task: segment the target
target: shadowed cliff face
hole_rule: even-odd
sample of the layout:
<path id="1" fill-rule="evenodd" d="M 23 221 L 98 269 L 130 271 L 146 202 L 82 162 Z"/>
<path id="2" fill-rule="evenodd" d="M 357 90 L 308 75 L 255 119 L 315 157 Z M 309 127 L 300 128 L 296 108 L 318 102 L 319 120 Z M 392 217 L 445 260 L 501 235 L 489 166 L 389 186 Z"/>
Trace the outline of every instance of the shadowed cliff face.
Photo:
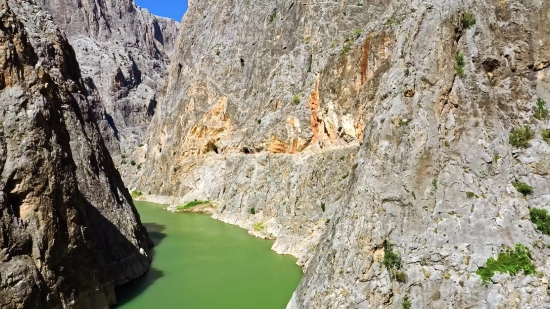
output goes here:
<path id="1" fill-rule="evenodd" d="M 115 303 L 114 286 L 136 278 L 148 270 L 150 261 L 148 254 L 151 243 L 120 177 L 105 146 L 97 125 L 98 102 L 90 85 L 83 82 L 73 49 L 63 37 L 47 13 L 29 1 L 1 1 L 0 6 L 0 110 L 0 188 L 0 308 L 105 308 Z"/>
<path id="2" fill-rule="evenodd" d="M 66 35 L 74 49 L 84 77 L 92 80 L 97 88 L 104 110 L 98 122 L 101 131 L 111 154 L 117 157 L 134 149 L 142 142 L 144 132 L 155 111 L 159 93 L 163 85 L 177 32 L 178 23 L 170 19 L 154 16 L 146 10 L 137 7 L 132 0 L 75 1 L 71 0 L 37 0 L 39 4 L 52 14 L 55 22 Z M 123 160 L 117 160 L 118 164 Z"/>
<path id="3" fill-rule="evenodd" d="M 297 255 L 307 271 L 289 307 L 296 308 L 401 308 L 406 295 L 414 308 L 492 308 L 505 307 L 544 308 L 548 302 L 548 238 L 536 230 L 529 218 L 529 208 L 548 208 L 549 194 L 548 146 L 540 131 L 549 127 L 548 118 L 533 118 L 538 97 L 550 103 L 548 71 L 550 51 L 545 21 L 549 16 L 549 4 L 533 1 L 358 1 L 320 2 L 273 1 L 268 4 L 236 0 L 217 5 L 192 0 L 181 26 L 164 99 L 159 103 L 146 144 L 135 151 L 132 158 L 141 168 L 124 167 L 132 186 L 151 194 L 177 197 L 173 201 L 196 198 L 218 200 L 219 207 L 213 217 L 249 228 L 254 235 L 278 237 L 274 250 Z M 497 275 L 485 286 L 476 271 L 505 248 L 517 244 L 528 247 L 539 275 Z M 529 124 L 535 135 L 525 148 L 511 146 L 508 139 L 513 128 Z M 388 269 L 382 262 L 388 242 L 402 258 L 401 269 Z M 519 180 L 533 186 L 533 193 L 525 197 L 511 185 Z M 468 12 L 476 18 L 475 24 L 467 23 Z M 262 222 L 263 229 L 252 231 L 257 222 Z"/>

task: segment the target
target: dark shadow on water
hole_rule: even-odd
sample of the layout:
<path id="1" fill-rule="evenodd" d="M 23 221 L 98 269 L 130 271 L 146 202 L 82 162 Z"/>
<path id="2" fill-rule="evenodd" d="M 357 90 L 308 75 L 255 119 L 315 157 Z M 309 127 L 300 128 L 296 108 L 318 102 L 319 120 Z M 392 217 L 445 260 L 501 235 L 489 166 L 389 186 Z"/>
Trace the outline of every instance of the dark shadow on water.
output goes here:
<path id="1" fill-rule="evenodd" d="M 115 308 L 116 308 L 125 304 L 131 301 L 142 293 L 158 279 L 163 276 L 163 272 L 152 267 L 145 275 L 141 277 L 123 285 L 116 287 L 117 306 L 116 304 Z"/>
<path id="2" fill-rule="evenodd" d="M 162 277 L 165 273 L 153 267 L 151 267 L 147 273 L 140 277 L 128 283 L 116 287 L 115 292 L 116 292 L 117 304 L 115 308 L 123 305 L 131 301 L 142 293 L 158 279 Z M 152 222 L 148 223 L 142 223 L 147 230 L 150 237 L 157 247 L 167 235 L 163 232 L 166 226 Z M 154 263 L 155 249 L 153 248 L 151 252 Z"/>

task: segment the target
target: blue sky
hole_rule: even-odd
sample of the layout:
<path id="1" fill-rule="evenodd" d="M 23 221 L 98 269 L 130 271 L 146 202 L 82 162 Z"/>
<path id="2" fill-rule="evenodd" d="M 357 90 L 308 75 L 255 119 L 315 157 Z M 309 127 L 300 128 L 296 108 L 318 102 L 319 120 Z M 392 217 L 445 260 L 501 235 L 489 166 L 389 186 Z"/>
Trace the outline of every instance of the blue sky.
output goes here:
<path id="1" fill-rule="evenodd" d="M 187 0 L 135 0 L 135 3 L 139 6 L 147 9 L 152 13 L 159 16 L 168 17 L 180 22 L 183 15 L 187 9 Z"/>

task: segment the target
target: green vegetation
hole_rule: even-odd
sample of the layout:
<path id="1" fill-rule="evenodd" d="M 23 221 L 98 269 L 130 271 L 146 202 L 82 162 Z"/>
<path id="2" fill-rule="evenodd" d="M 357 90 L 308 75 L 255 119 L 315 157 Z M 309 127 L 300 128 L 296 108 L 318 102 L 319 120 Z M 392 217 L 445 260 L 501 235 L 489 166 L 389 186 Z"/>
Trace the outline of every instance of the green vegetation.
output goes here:
<path id="1" fill-rule="evenodd" d="M 400 127 L 407 126 L 409 125 L 409 121 L 406 119 L 400 119 L 399 121 L 399 125 Z"/>
<path id="2" fill-rule="evenodd" d="M 498 163 L 498 160 L 502 158 L 497 154 L 496 154 L 493 159 L 494 163 Z"/>
<path id="3" fill-rule="evenodd" d="M 383 263 L 389 271 L 394 272 L 400 269 L 401 269 L 402 264 L 401 263 L 401 258 L 399 252 L 393 250 L 393 245 L 388 241 L 386 241 L 384 245 L 384 254 Z"/>
<path id="4" fill-rule="evenodd" d="M 550 139 L 550 129 L 542 129 L 541 131 L 541 135 L 544 140 L 548 143 Z"/>
<path id="5" fill-rule="evenodd" d="M 402 307 L 402 309 L 410 309 L 412 305 L 410 300 L 409 299 L 407 295 L 406 295 L 403 300 Z"/>
<path id="6" fill-rule="evenodd" d="M 253 225 L 253 229 L 256 231 L 260 231 L 264 229 L 265 227 L 264 223 L 261 221 L 259 222 L 258 222 Z"/>
<path id="7" fill-rule="evenodd" d="M 133 166 L 137 165 L 135 164 L 137 163 L 133 160 L 131 160 L 130 164 Z"/>
<path id="8" fill-rule="evenodd" d="M 544 209 L 533 208 L 531 209 L 530 210 L 530 217 L 532 222 L 536 225 L 537 229 L 538 230 L 542 233 L 548 235 L 550 235 L 550 216 L 546 210 Z"/>
<path id="9" fill-rule="evenodd" d="M 300 103 L 301 99 L 299 96 L 294 96 L 292 101 L 294 105 L 298 105 Z"/>
<path id="10" fill-rule="evenodd" d="M 455 54 L 456 66 L 455 64 L 456 75 L 460 77 L 464 76 L 464 68 L 465 64 L 464 59 L 464 55 L 462 52 Z"/>
<path id="11" fill-rule="evenodd" d="M 142 192 L 136 190 L 132 190 L 134 191 L 131 191 L 131 196 L 132 198 L 136 198 L 142 196 Z"/>
<path id="12" fill-rule="evenodd" d="M 204 204 L 208 204 L 211 202 L 207 200 L 203 201 L 199 200 L 195 200 L 189 202 L 184 205 L 177 206 L 176 208 L 178 211 L 182 211 L 188 209 L 189 209 L 195 206 Z"/>
<path id="13" fill-rule="evenodd" d="M 468 198 L 478 198 L 478 194 L 477 196 L 474 192 L 467 192 L 466 195 Z"/>
<path id="14" fill-rule="evenodd" d="M 537 106 L 535 112 L 534 117 L 539 120 L 543 120 L 548 118 L 548 111 L 546 108 L 546 102 L 543 100 L 539 98 L 536 103 Z"/>
<path id="15" fill-rule="evenodd" d="M 354 35 L 355 39 L 358 39 L 362 33 L 362 30 L 360 29 L 355 29 L 354 31 Z"/>
<path id="16" fill-rule="evenodd" d="M 250 209 L 250 214 L 254 214 L 252 215 L 256 214 L 256 212 L 255 207 L 254 207 Z"/>
<path id="17" fill-rule="evenodd" d="M 513 185 L 517 191 L 523 194 L 524 196 L 529 195 L 533 193 L 533 188 L 527 184 L 523 182 L 514 182 Z"/>
<path id="18" fill-rule="evenodd" d="M 530 275 L 535 274 L 535 267 L 530 258 L 530 252 L 528 248 L 521 244 L 516 244 L 514 249 L 510 248 L 505 250 L 504 252 L 500 252 L 496 260 L 492 257 L 488 259 L 485 266 L 480 268 L 476 272 L 476 274 L 481 277 L 484 283 L 488 283 L 495 272 L 504 273 L 509 273 L 512 277 L 521 271 L 526 275 Z"/>
<path id="19" fill-rule="evenodd" d="M 323 212 L 325 212 L 326 206 L 324 202 L 321 203 L 321 208 Z"/>
<path id="20" fill-rule="evenodd" d="M 466 12 L 463 18 L 462 23 L 464 28 L 466 29 L 470 29 L 476 22 L 475 16 L 471 13 L 470 12 Z"/>
<path id="21" fill-rule="evenodd" d="M 526 148 L 527 146 L 528 141 L 532 139 L 534 137 L 534 133 L 530 128 L 528 125 L 526 125 L 522 127 L 517 127 L 513 129 L 509 136 L 509 143 L 514 146 L 517 147 Z"/>
<path id="22" fill-rule="evenodd" d="M 432 184 L 436 190 L 438 187 L 438 183 L 437 179 L 433 179 Z"/>
<path id="23" fill-rule="evenodd" d="M 272 14 L 270 14 L 269 19 L 269 23 L 272 23 L 275 19 L 277 15 L 277 14 L 276 11 L 272 12 Z"/>
<path id="24" fill-rule="evenodd" d="M 405 283 L 407 280 L 407 275 L 402 271 L 396 271 L 398 272 L 394 272 L 395 277 L 398 282 Z"/>
<path id="25" fill-rule="evenodd" d="M 361 3 L 357 3 L 356 6 L 361 7 L 364 5 Z"/>

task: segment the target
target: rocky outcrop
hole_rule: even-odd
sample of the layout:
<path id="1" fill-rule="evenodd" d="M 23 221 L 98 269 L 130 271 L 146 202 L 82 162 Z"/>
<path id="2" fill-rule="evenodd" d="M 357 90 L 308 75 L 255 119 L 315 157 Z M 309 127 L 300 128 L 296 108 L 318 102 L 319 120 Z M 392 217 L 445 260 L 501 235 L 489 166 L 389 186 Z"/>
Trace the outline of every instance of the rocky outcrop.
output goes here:
<path id="1" fill-rule="evenodd" d="M 162 90 L 177 33 L 178 23 L 171 19 L 155 16 L 148 11 L 136 6 L 133 0 L 94 1 L 90 0 L 79 1 L 67 0 L 37 0 L 40 4 L 52 14 L 56 23 L 67 36 L 76 53 L 84 78 L 91 78 L 98 89 L 104 108 L 104 114 L 99 121 L 100 128 L 110 153 L 118 158 L 116 163 L 121 164 L 130 163 L 123 160 L 125 155 L 142 143 L 144 133 L 155 112 L 159 94 Z"/>
<path id="2" fill-rule="evenodd" d="M 83 80 L 73 49 L 62 35 L 48 14 L 32 2 L 25 0 L 0 0 L 0 124 L 0 272 L 0 308 L 105 308 L 115 303 L 114 286 L 138 277 L 148 270 L 150 262 L 149 248 L 151 243 L 103 141 L 96 121 L 101 107 L 92 82 Z"/>
<path id="3" fill-rule="evenodd" d="M 412 1 L 301 2 L 276 0 L 267 4 L 238 1 L 212 6 L 201 1 L 191 1 L 176 46 L 166 92 L 153 119 L 147 143 L 133 153 L 137 168 L 124 167 L 133 187 L 157 195 L 218 200 L 215 218 L 251 229 L 252 233 L 276 238 L 275 251 L 297 255 L 307 271 L 288 308 L 547 308 L 550 239 L 536 230 L 528 215 L 531 208 L 548 208 L 549 195 L 548 158 L 550 148 L 540 132 L 550 126 L 546 117 L 533 118 L 538 98 L 550 102 L 548 71 L 550 46 L 544 22 L 550 11 L 547 3 L 518 1 Z M 528 247 L 537 274 L 496 275 L 486 283 L 475 273 L 489 258 L 518 243 Z M 524 148 L 511 145 L 508 137 L 515 127 L 529 125 L 535 136 Z M 512 184 L 519 181 L 532 185 L 533 193 L 524 197 Z M 393 265 L 383 258 L 394 255 Z"/>

